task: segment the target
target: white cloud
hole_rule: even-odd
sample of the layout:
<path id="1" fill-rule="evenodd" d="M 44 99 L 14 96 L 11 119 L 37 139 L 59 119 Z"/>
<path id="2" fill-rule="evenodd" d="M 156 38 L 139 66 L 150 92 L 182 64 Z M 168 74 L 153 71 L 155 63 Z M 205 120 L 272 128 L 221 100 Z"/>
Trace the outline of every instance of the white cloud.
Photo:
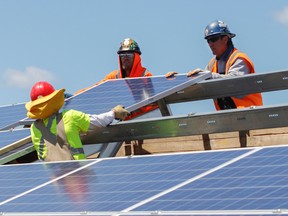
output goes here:
<path id="1" fill-rule="evenodd" d="M 280 11 L 275 14 L 277 20 L 281 23 L 288 26 L 288 6 L 287 6 L 285 7 L 284 8 L 284 9 Z"/>
<path id="2" fill-rule="evenodd" d="M 54 78 L 53 74 L 46 70 L 31 66 L 26 68 L 25 71 L 21 71 L 14 69 L 9 69 L 5 71 L 4 76 L 7 85 L 12 87 L 23 88 L 30 88 L 35 82 L 40 81 L 45 81 L 50 82 L 55 79 Z"/>

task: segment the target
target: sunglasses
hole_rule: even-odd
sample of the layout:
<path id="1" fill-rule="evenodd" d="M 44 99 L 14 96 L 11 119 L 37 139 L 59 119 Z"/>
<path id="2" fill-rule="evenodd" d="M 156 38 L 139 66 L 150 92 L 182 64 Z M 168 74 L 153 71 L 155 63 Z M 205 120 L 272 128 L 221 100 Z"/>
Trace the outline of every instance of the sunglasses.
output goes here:
<path id="1" fill-rule="evenodd" d="M 214 43 L 217 41 L 221 38 L 223 37 L 221 36 L 217 36 L 215 37 L 207 38 L 207 43 L 211 43 L 209 42 Z"/>
<path id="2" fill-rule="evenodd" d="M 120 58 L 126 58 L 124 57 L 130 58 L 134 57 L 134 53 L 121 53 L 119 54 Z"/>

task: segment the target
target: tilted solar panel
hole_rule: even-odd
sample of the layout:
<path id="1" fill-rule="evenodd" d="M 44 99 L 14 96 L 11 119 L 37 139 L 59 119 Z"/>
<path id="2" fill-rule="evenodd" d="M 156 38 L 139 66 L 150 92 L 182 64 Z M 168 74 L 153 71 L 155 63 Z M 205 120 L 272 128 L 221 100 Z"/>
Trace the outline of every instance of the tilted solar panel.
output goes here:
<path id="1" fill-rule="evenodd" d="M 76 109 L 88 113 L 100 113 L 110 111 L 115 105 L 121 104 L 125 106 L 129 111 L 133 111 L 144 106 L 163 98 L 166 96 L 181 90 L 189 86 L 211 77 L 211 72 L 204 72 L 188 78 L 185 74 L 178 75 L 173 78 L 168 79 L 162 76 L 135 78 L 121 79 L 109 80 L 78 95 L 67 100 L 63 108 L 66 109 Z"/>
<path id="2" fill-rule="evenodd" d="M 33 164 L 0 166 L 0 173 L 2 177 L 0 181 L 0 212 L 5 213 L 21 212 L 26 213 L 49 212 L 55 215 L 66 212 L 72 212 L 80 214 L 87 212 L 93 213 L 116 212 L 121 214 L 137 212 L 147 212 L 145 215 L 163 211 L 172 215 L 183 215 L 181 212 L 209 215 L 223 211 L 221 215 L 237 214 L 242 215 L 256 214 L 257 211 L 271 214 L 287 210 L 288 200 L 288 164 L 287 160 L 288 146 L 280 146 L 276 147 L 252 148 L 185 153 L 105 159 L 51 163 L 37 163 Z"/>
<path id="3" fill-rule="evenodd" d="M 26 114 L 27 112 L 25 108 L 25 104 L 23 103 L 19 104 L 15 104 L 4 106 L 0 106 L 0 130 L 6 130 L 15 127 L 19 121 L 26 118 L 27 116 Z"/>

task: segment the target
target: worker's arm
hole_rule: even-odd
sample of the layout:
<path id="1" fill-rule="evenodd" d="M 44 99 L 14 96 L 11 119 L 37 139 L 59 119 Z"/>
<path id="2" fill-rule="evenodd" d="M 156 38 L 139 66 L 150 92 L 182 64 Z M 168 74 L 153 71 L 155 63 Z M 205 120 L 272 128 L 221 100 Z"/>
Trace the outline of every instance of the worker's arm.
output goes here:
<path id="1" fill-rule="evenodd" d="M 111 110 L 111 111 L 97 115 L 95 114 L 89 114 L 90 120 L 90 125 L 89 129 L 93 129 L 95 127 L 105 127 L 111 123 L 112 123 L 113 119 L 116 119 L 123 120 L 129 116 L 130 114 L 122 105 L 118 105 Z"/>
<path id="2" fill-rule="evenodd" d="M 89 115 L 90 119 L 90 125 L 89 130 L 90 128 L 91 127 L 104 127 L 110 124 L 114 120 L 115 116 L 114 112 L 111 109 L 111 111 L 97 115 L 95 114 L 91 114 Z"/>

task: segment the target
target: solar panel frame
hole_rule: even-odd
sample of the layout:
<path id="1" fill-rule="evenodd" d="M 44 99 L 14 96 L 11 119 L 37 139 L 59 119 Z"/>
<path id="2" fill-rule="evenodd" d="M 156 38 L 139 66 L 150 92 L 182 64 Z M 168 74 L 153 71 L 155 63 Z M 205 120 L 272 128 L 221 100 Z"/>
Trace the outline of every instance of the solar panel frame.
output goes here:
<path id="1" fill-rule="evenodd" d="M 4 164 L 15 159 L 31 152 L 34 151 L 34 147 L 31 142 L 30 129 L 28 128 L 24 128 L 26 129 L 16 129 L 12 130 L 0 131 L 0 164 Z"/>
<path id="2" fill-rule="evenodd" d="M 28 143 L 18 147 L 16 147 L 10 151 L 2 154 L 0 156 L 0 165 L 7 164 L 5 163 L 10 163 L 19 158 L 35 151 L 35 150 L 34 146 L 32 142 L 30 142 Z"/>

